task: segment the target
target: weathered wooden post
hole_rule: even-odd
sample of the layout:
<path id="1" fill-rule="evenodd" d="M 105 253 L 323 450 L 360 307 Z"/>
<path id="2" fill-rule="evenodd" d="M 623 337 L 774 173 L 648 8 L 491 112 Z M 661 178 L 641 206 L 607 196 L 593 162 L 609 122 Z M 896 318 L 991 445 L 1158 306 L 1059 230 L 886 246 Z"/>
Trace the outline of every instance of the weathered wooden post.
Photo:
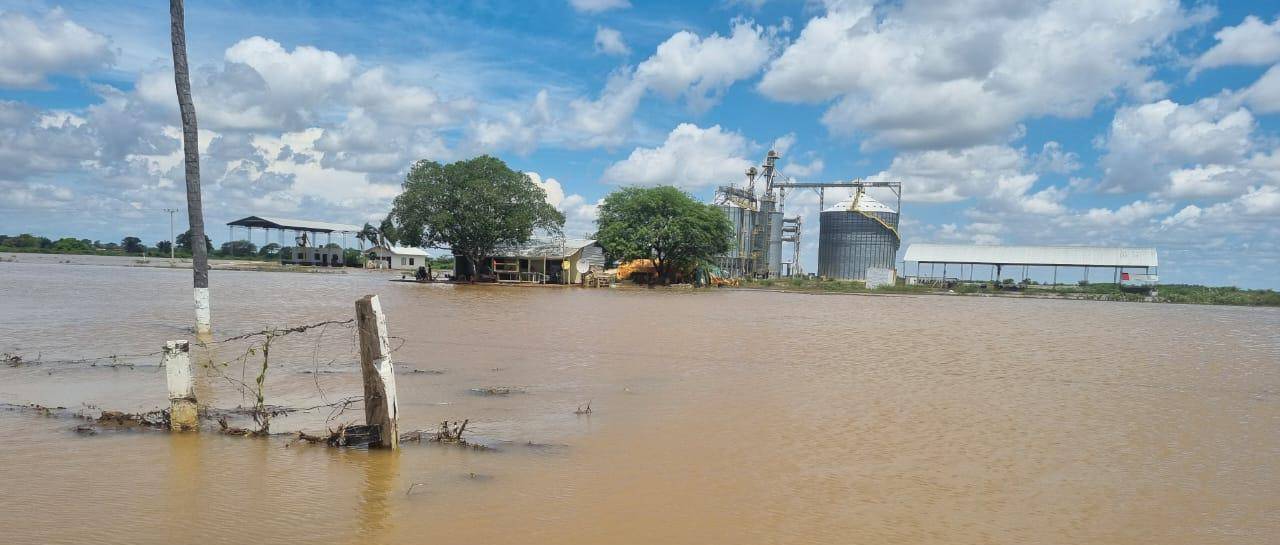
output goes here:
<path id="1" fill-rule="evenodd" d="M 170 416 L 171 430 L 176 431 L 198 431 L 197 399 L 195 395 L 194 382 L 189 353 L 189 342 L 185 340 L 166 341 L 163 353 L 163 364 L 166 369 L 167 385 L 171 405 Z"/>
<path id="2" fill-rule="evenodd" d="M 398 449 L 398 409 L 394 371 L 391 359 L 385 318 L 377 295 L 367 295 L 356 301 L 356 319 L 359 332 L 366 424 L 375 430 L 378 440 L 370 445 Z"/>

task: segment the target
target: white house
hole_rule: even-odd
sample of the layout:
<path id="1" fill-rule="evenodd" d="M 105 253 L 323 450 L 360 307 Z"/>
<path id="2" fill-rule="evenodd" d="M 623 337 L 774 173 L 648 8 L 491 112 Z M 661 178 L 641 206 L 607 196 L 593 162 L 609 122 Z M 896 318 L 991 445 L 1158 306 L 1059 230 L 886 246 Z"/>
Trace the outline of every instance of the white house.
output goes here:
<path id="1" fill-rule="evenodd" d="M 371 268 L 405 270 L 415 270 L 421 266 L 425 266 L 429 260 L 427 252 L 419 248 L 396 246 L 386 247 L 378 246 L 364 252 L 368 260 L 367 267 Z"/>

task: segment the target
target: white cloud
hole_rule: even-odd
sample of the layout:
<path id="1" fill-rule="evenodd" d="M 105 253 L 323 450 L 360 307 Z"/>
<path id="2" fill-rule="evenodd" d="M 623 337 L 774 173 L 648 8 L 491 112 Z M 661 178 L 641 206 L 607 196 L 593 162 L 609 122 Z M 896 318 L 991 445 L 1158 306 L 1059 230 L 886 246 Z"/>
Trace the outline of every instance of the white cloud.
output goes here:
<path id="1" fill-rule="evenodd" d="M 377 115 L 381 121 L 403 124 L 437 126 L 453 123 L 476 107 L 473 100 L 444 101 L 430 88 L 392 82 L 385 67 L 375 67 L 354 78 L 351 89 L 351 102 L 365 111 Z"/>
<path id="2" fill-rule="evenodd" d="M 1208 97 L 1190 105 L 1181 105 L 1169 100 L 1119 109 L 1116 113 L 1105 141 L 1106 155 L 1099 161 L 1104 170 L 1103 188 L 1115 191 L 1154 191 L 1168 187 L 1171 173 L 1179 168 L 1211 164 L 1228 165 L 1242 162 L 1253 147 L 1252 134 L 1257 126 L 1255 120 L 1248 110 L 1231 106 L 1228 102 Z M 1190 194 L 1184 186 L 1182 194 Z"/>
<path id="3" fill-rule="evenodd" d="M 725 38 L 716 32 L 704 38 L 688 31 L 679 31 L 658 46 L 654 54 L 637 67 L 635 77 L 652 90 L 669 98 L 683 94 L 691 108 L 701 111 L 714 104 L 733 83 L 753 75 L 769 60 L 775 45 L 774 32 L 749 21 L 740 20 L 733 23 L 731 34 Z"/>
<path id="4" fill-rule="evenodd" d="M 1089 210 L 1080 217 L 1083 221 L 1097 225 L 1109 227 L 1116 226 L 1126 226 L 1149 219 L 1169 211 L 1174 206 L 1170 203 L 1157 201 L 1153 202 L 1138 200 L 1115 209 L 1099 208 L 1093 208 Z"/>
<path id="5" fill-rule="evenodd" d="M 576 11 L 588 13 L 597 13 L 615 9 L 623 9 L 630 8 L 632 4 L 627 0 L 569 0 L 569 3 Z"/>
<path id="6" fill-rule="evenodd" d="M 944 4 L 909 0 L 899 5 L 877 7 L 855 2 L 829 4 L 826 14 L 809 20 L 799 37 L 768 68 L 758 88 L 772 99 L 795 102 L 834 102 L 822 119 L 833 132 L 849 134 L 859 130 L 870 133 L 869 144 L 916 148 L 965 147 L 979 143 L 1008 141 L 1022 119 L 1035 116 L 1084 117 L 1101 101 L 1112 98 L 1119 88 L 1151 94 L 1150 67 L 1142 63 L 1178 31 L 1198 20 L 1199 14 L 1188 14 L 1176 0 L 1146 0 L 1123 2 L 1018 1 Z"/>
<path id="7" fill-rule="evenodd" d="M 251 67 L 265 82 L 267 92 L 263 98 L 271 101 L 276 107 L 298 111 L 331 98 L 349 83 L 357 65 L 355 57 L 304 45 L 288 51 L 279 42 L 258 36 L 240 40 L 225 51 L 225 60 L 230 64 L 238 63 Z"/>
<path id="8" fill-rule="evenodd" d="M 1176 213 L 1161 220 L 1161 224 L 1162 228 L 1166 228 L 1179 225 L 1183 225 L 1194 226 L 1199 218 L 1203 215 L 1203 209 L 1195 205 L 1187 205 Z"/>
<path id="9" fill-rule="evenodd" d="M 770 149 L 777 152 L 781 156 L 787 156 L 791 148 L 796 143 L 797 137 L 793 131 L 775 139 L 772 144 Z"/>
<path id="10" fill-rule="evenodd" d="M 1250 215 L 1260 215 L 1273 216 L 1280 215 L 1280 187 L 1274 186 L 1251 187 L 1247 192 L 1239 198 L 1239 202 L 1245 214 Z"/>
<path id="11" fill-rule="evenodd" d="M 603 174 L 603 180 L 610 183 L 632 185 L 673 185 L 685 188 L 697 188 L 738 181 L 753 163 L 745 157 L 750 147 L 747 139 L 736 133 L 723 130 L 717 125 L 704 129 L 692 124 L 684 123 L 673 129 L 662 144 L 655 148 L 636 148 L 627 158 L 608 167 Z"/>
<path id="12" fill-rule="evenodd" d="M 64 74 L 83 75 L 109 66 L 116 57 L 107 38 L 68 19 L 62 10 L 55 8 L 37 20 L 16 12 L 0 12 L 0 86 L 22 88 L 40 87 L 46 85 L 46 77 L 52 74 Z"/>
<path id="13" fill-rule="evenodd" d="M 624 41 L 621 32 L 615 29 L 602 26 L 598 26 L 595 36 L 594 45 L 597 52 L 609 55 L 625 56 L 629 54 L 630 50 Z"/>
<path id="14" fill-rule="evenodd" d="M 984 145 L 957 150 L 936 150 L 903 153 L 896 156 L 888 169 L 868 179 L 872 180 L 899 181 L 903 182 L 904 200 L 912 202 L 952 202 L 975 198 L 986 198 L 998 195 L 1017 197 L 1025 193 L 1037 179 L 1036 175 L 1027 171 L 1027 158 L 1019 150 L 1006 146 Z"/>
<path id="15" fill-rule="evenodd" d="M 623 71 L 611 75 L 604 89 L 596 100 L 576 99 L 569 103 L 569 116 L 564 128 L 565 144 L 570 147 L 616 146 L 626 140 L 631 134 L 632 117 L 645 91 L 644 85 L 632 78 L 630 73 Z"/>
<path id="16" fill-rule="evenodd" d="M 550 144 L 572 149 L 600 147 L 613 148 L 634 139 L 639 128 L 633 117 L 643 98 L 651 91 L 670 98 L 683 96 L 690 109 L 697 111 L 705 110 L 715 103 L 732 84 L 758 72 L 775 47 L 778 28 L 767 28 L 742 20 L 735 20 L 729 37 L 714 33 L 704 38 L 688 31 L 677 32 L 657 47 L 655 53 L 635 67 L 623 66 L 610 74 L 604 87 L 594 98 L 579 96 L 570 98 L 554 97 L 544 88 L 537 94 L 532 105 L 521 105 L 472 121 L 469 130 L 473 147 L 480 149 L 513 149 L 520 153 L 528 153 L 539 145 Z M 597 35 L 597 47 L 601 44 L 601 32 L 610 30 L 600 26 Z"/>
<path id="17" fill-rule="evenodd" d="M 1053 141 L 1049 141 L 1044 144 L 1040 153 L 1035 156 L 1035 171 L 1043 173 L 1068 174 L 1080 169 L 1079 155 L 1073 152 L 1064 151 L 1060 143 Z"/>
<path id="18" fill-rule="evenodd" d="M 1280 61 L 1280 17 L 1269 25 L 1253 15 L 1248 15 L 1238 26 L 1221 28 L 1214 36 L 1218 42 L 1195 61 L 1192 73 L 1206 69 L 1231 65 L 1264 65 Z"/>
<path id="19" fill-rule="evenodd" d="M 798 178 L 804 178 L 814 176 L 822 173 L 825 167 L 823 159 L 819 157 L 814 157 L 807 163 L 798 162 L 794 160 L 789 160 L 781 170 L 785 175 Z"/>
<path id="20" fill-rule="evenodd" d="M 565 234 L 570 237 L 584 237 L 595 230 L 594 222 L 597 216 L 597 208 L 603 201 L 589 202 L 581 195 L 575 193 L 566 195 L 560 182 L 554 178 L 543 179 L 537 172 L 525 172 L 537 186 L 544 190 L 547 202 L 565 215 L 566 221 L 564 228 Z"/>
<path id="21" fill-rule="evenodd" d="M 1248 87 L 1240 91 L 1236 96 L 1251 108 L 1256 113 L 1265 114 L 1280 113 L 1280 63 L 1269 69 L 1256 81 Z"/>

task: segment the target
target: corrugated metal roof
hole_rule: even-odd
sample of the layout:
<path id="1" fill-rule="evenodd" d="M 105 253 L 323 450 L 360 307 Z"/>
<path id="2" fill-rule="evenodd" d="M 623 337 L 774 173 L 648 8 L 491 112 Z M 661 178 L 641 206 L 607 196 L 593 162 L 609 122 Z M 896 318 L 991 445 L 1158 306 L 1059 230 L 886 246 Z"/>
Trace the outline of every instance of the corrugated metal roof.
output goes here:
<path id="1" fill-rule="evenodd" d="M 1093 247 L 1083 246 L 1002 246 L 937 244 L 917 243 L 909 246 L 904 256 L 904 261 L 931 263 L 967 263 L 1013 265 L 1048 265 L 1116 267 L 1158 267 L 1157 251 L 1153 248 Z"/>
<path id="2" fill-rule="evenodd" d="M 896 211 L 871 196 L 864 193 L 858 200 L 857 210 L 867 212 L 885 212 L 892 213 Z M 824 210 L 824 212 L 835 211 L 849 211 L 852 203 L 853 197 L 849 197 Z"/>
<path id="3" fill-rule="evenodd" d="M 499 248 L 495 253 L 495 257 L 538 257 L 551 257 L 564 258 L 572 255 L 581 249 L 596 243 L 594 239 L 565 239 L 562 246 L 559 240 L 532 240 L 520 246 Z"/>
<path id="4" fill-rule="evenodd" d="M 294 219 L 259 216 L 251 216 L 230 222 L 226 225 L 237 226 L 282 229 L 319 232 L 342 232 L 357 233 L 361 231 L 362 227 L 356 225 Z"/>

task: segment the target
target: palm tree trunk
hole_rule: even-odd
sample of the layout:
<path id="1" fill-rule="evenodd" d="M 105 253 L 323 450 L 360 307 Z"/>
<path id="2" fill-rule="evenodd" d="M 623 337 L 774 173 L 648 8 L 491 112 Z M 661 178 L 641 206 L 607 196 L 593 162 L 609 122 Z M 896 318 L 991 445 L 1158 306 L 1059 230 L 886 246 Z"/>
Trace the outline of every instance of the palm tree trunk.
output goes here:
<path id="1" fill-rule="evenodd" d="M 201 197 L 197 121 L 192 98 L 185 40 L 184 9 L 183 0 L 170 0 L 171 28 L 171 40 L 176 90 L 181 113 L 184 151 L 188 214 L 192 240 L 197 242 L 192 244 L 194 293 L 196 314 L 196 332 L 198 336 L 209 336 L 211 332 L 208 278 L 207 245 L 202 243 L 205 239 Z"/>

